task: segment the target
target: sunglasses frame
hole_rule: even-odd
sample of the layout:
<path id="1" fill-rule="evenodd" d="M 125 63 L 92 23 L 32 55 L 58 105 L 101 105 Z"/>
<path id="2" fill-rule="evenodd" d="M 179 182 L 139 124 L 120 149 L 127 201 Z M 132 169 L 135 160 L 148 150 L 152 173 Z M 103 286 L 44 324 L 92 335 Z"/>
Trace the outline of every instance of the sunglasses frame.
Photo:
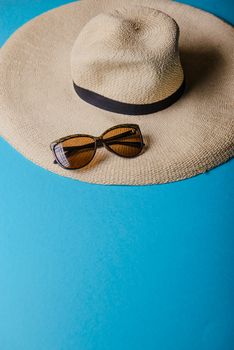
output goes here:
<path id="1" fill-rule="evenodd" d="M 54 163 L 58 164 L 63 168 L 67 170 L 78 170 L 88 165 L 92 161 L 95 156 L 98 146 L 98 142 L 100 142 L 107 150 L 116 155 L 123 158 L 134 158 L 140 155 L 145 145 L 144 143 L 142 134 L 139 125 L 135 124 L 120 124 L 112 127 L 106 130 L 99 136 L 94 136 L 86 134 L 75 134 L 64 137 L 61 138 L 54 141 L 50 144 L 50 148 L 53 153 L 55 157 L 55 159 Z M 68 168 L 63 165 L 59 160 L 56 155 L 55 148 L 58 144 L 70 139 L 74 138 L 78 138 L 76 137 L 88 137 L 94 140 L 94 153 L 91 159 L 84 165 L 80 167 L 76 168 Z M 125 127 L 132 128 L 138 131 L 140 139 L 141 145 L 139 153 L 133 156 L 124 156 L 119 154 L 113 150 L 106 144 L 104 139 L 103 138 L 105 134 L 111 131 L 122 127 Z"/>

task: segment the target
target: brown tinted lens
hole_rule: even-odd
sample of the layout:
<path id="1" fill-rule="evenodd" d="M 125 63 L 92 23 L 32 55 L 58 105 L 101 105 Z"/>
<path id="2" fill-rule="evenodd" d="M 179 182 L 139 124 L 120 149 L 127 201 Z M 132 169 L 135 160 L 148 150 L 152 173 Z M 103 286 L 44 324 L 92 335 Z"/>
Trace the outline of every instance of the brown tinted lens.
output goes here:
<path id="1" fill-rule="evenodd" d="M 117 154 L 124 157 L 133 157 L 138 155 L 142 150 L 143 145 L 142 138 L 140 132 L 138 128 L 128 127 L 118 127 L 107 132 L 103 135 L 103 139 L 106 145 L 113 151 Z"/>
<path id="2" fill-rule="evenodd" d="M 58 144 L 54 147 L 54 151 L 57 159 L 62 166 L 68 169 L 78 169 L 83 167 L 89 163 L 92 159 L 95 153 L 95 142 L 93 138 L 86 136 L 80 136 L 78 137 L 74 137 L 66 140 Z"/>

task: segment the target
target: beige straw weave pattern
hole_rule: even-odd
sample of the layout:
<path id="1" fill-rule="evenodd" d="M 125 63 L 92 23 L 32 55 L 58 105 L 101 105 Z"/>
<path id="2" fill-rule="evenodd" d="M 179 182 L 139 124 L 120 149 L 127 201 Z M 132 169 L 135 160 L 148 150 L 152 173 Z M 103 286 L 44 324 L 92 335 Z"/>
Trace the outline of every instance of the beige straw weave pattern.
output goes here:
<path id="1" fill-rule="evenodd" d="M 140 6 L 134 6 L 111 11 L 96 16 L 87 23 L 79 35 L 73 47 L 71 58 L 72 77 L 76 85 L 121 102 L 136 104 L 148 104 L 162 100 L 171 95 L 181 86 L 184 78 L 178 51 L 179 29 L 175 21 L 164 13 L 151 8 Z"/>

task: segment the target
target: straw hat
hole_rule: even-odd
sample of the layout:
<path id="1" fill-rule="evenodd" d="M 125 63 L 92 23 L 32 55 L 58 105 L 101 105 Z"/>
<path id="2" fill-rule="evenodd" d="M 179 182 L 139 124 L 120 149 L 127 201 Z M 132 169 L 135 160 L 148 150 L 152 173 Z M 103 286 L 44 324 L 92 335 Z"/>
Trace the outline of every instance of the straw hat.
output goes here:
<path id="1" fill-rule="evenodd" d="M 88 182 L 104 184 L 128 184 L 133 185 L 163 183 L 187 178 L 206 171 L 226 161 L 234 155 L 234 122 L 233 85 L 234 61 L 233 28 L 214 16 L 189 6 L 169 1 L 153 0 L 82 0 L 50 11 L 32 20 L 18 30 L 8 41 L 0 51 L 0 135 L 26 157 L 35 163 L 57 174 Z M 61 137 L 79 133 L 98 136 L 113 125 L 133 122 L 140 126 L 147 148 L 141 156 L 131 159 L 125 159 L 114 155 L 103 149 L 98 149 L 97 155 L 89 165 L 80 170 L 68 171 L 53 163 L 53 157 L 49 146 L 51 142 Z"/>

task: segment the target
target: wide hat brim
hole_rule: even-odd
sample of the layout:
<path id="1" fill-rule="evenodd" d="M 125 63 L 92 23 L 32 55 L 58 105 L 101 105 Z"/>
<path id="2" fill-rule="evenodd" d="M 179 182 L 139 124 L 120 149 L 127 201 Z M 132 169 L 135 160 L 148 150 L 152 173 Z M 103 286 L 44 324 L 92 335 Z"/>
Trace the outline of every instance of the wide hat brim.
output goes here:
<path id="1" fill-rule="evenodd" d="M 210 14 L 186 5 L 169 1 L 151 0 L 129 0 L 128 5 L 136 4 L 156 8 L 168 14 L 176 20 L 180 28 L 180 55 L 186 78 L 187 90 L 177 102 L 167 109 L 150 115 L 130 116 L 117 114 L 99 109 L 81 100 L 74 91 L 70 70 L 70 56 L 73 45 L 83 26 L 95 15 L 118 7 L 126 6 L 126 0 L 81 0 L 52 10 L 32 20 L 18 30 L 8 41 L 0 51 L 0 135 L 26 157 L 40 166 L 60 175 L 92 183 L 138 185 L 164 183 L 184 179 L 206 171 L 225 162 L 234 155 L 233 79 L 234 63 L 233 28 Z M 114 155 L 103 149 L 99 149 L 93 161 L 85 168 L 73 171 L 68 171 L 53 163 L 53 156 L 49 146 L 51 142 L 63 136 L 80 133 L 89 134 L 97 136 L 110 127 L 123 123 L 138 123 L 141 129 L 146 143 L 146 149 L 142 155 L 133 159 L 125 159 Z"/>

